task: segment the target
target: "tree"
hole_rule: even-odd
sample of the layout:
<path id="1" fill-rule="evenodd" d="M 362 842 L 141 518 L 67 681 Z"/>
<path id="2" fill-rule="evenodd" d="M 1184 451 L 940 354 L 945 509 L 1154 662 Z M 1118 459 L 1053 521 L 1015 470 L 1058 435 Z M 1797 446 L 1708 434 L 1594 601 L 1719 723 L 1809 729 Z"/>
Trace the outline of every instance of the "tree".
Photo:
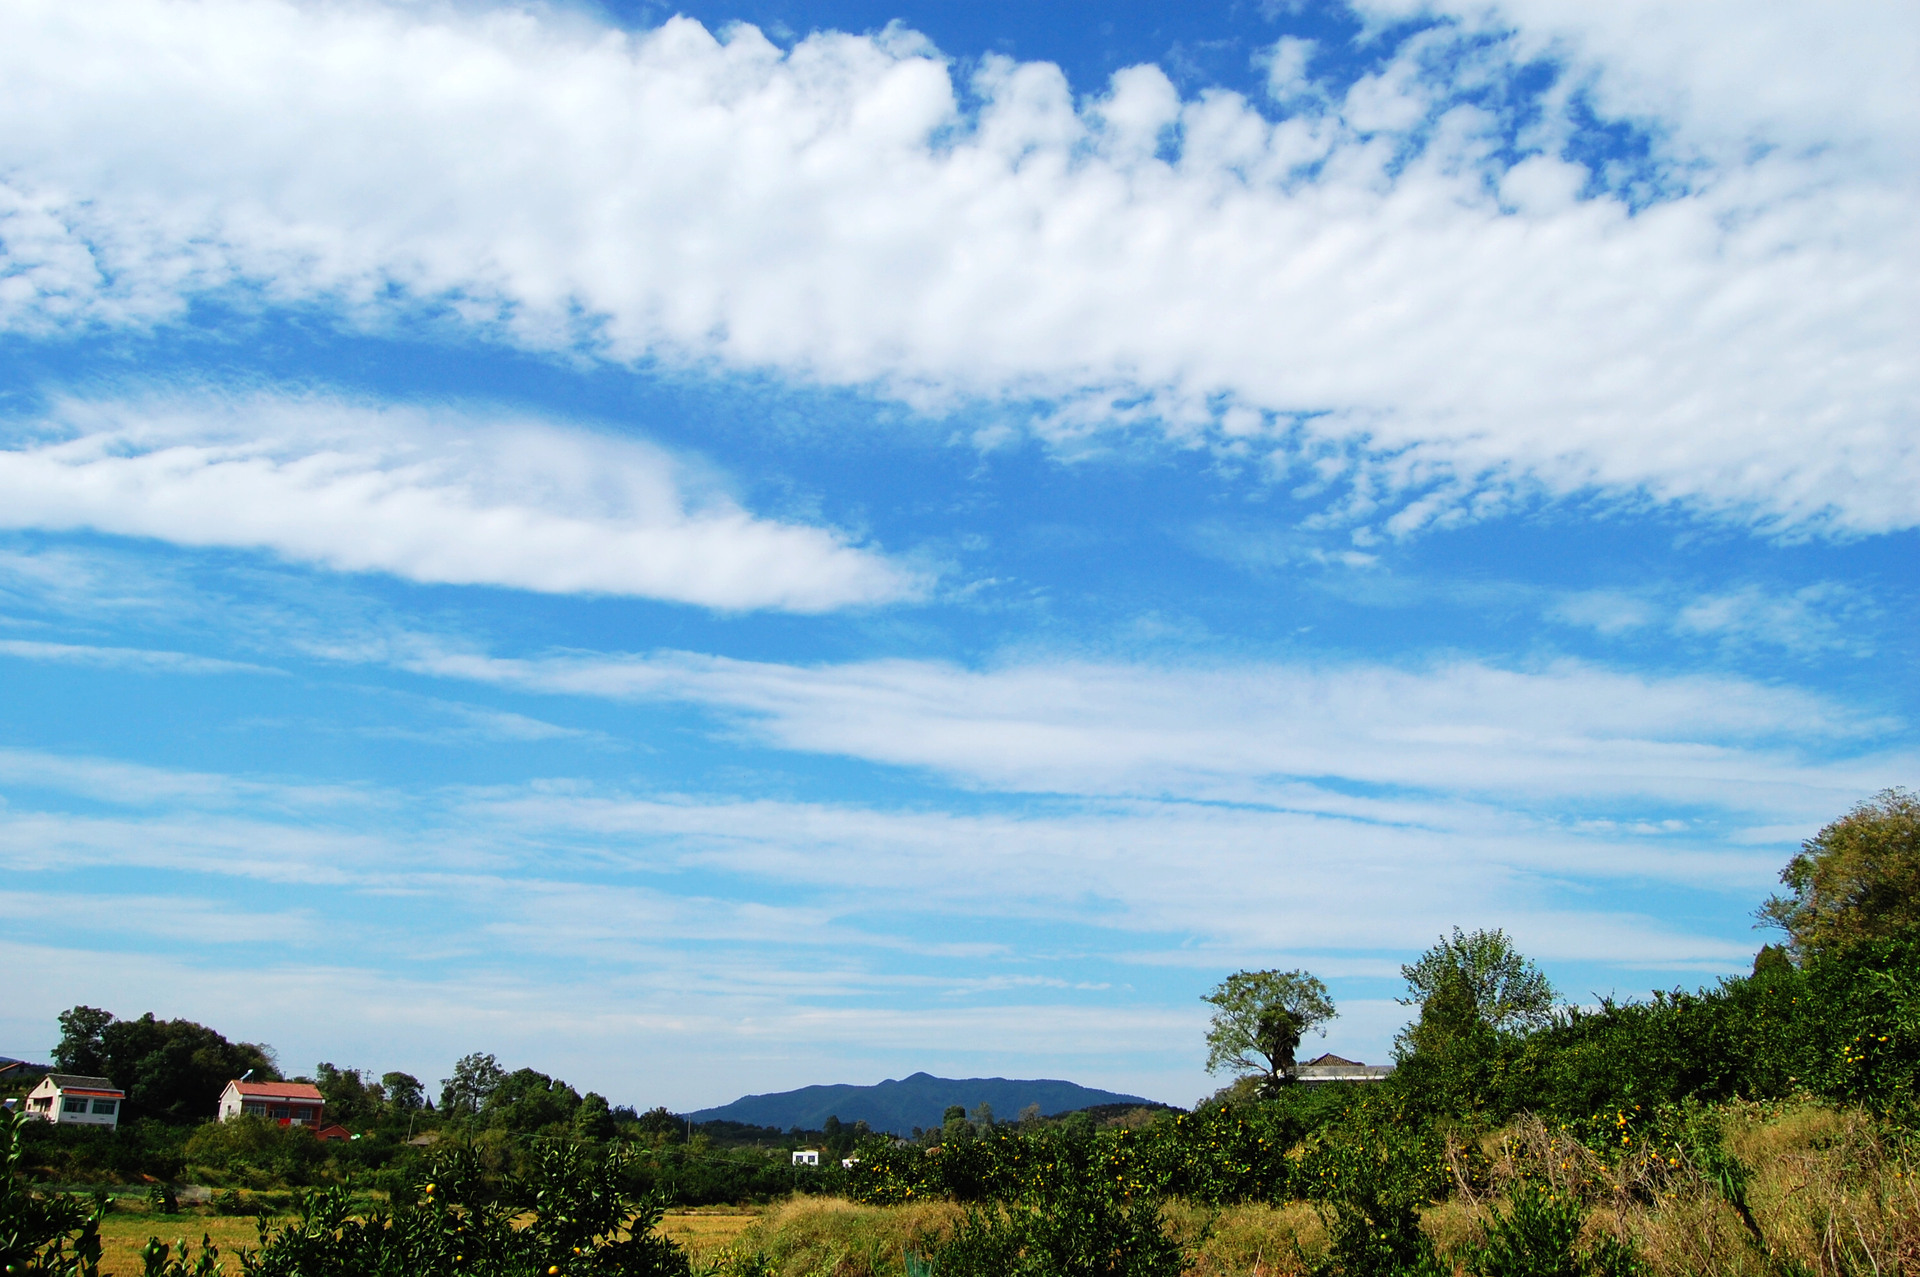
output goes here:
<path id="1" fill-rule="evenodd" d="M 615 1127 L 612 1111 L 605 1097 L 596 1092 L 591 1091 L 582 1097 L 572 1116 L 572 1125 L 576 1134 L 585 1139 L 602 1140 L 612 1137 Z"/>
<path id="2" fill-rule="evenodd" d="M 1920 798 L 1903 789 L 1887 789 L 1818 831 L 1786 865 L 1780 876 L 1790 893 L 1771 897 L 1756 914 L 1763 923 L 1785 930 L 1790 951 L 1800 961 L 1836 952 L 1861 941 L 1891 938 L 1920 931 Z"/>
<path id="3" fill-rule="evenodd" d="M 379 1084 L 370 1081 L 364 1071 L 356 1069 L 341 1069 L 329 1062 L 321 1062 L 316 1067 L 315 1085 L 322 1095 L 328 1119 L 341 1123 L 362 1123 L 374 1120 L 382 1109 L 386 1098 Z"/>
<path id="4" fill-rule="evenodd" d="M 399 1113 L 411 1113 L 422 1109 L 426 1104 L 424 1088 L 420 1080 L 406 1072 L 387 1072 L 381 1076 L 380 1083 L 390 1110 Z"/>
<path id="5" fill-rule="evenodd" d="M 581 1103 L 581 1096 L 568 1084 L 530 1068 L 522 1068 L 504 1076 L 491 1090 L 481 1107 L 480 1114 L 486 1126 L 516 1133 L 532 1133 L 555 1124 L 570 1123 Z"/>
<path id="6" fill-rule="evenodd" d="M 1290 1082 L 1296 1051 L 1303 1036 L 1338 1016 L 1324 983 L 1305 971 L 1242 971 L 1234 973 L 1202 999 L 1216 1007 L 1206 1039 L 1210 1050 L 1206 1067 L 1213 1074 L 1227 1068 L 1261 1078 L 1262 1089 L 1269 1091 Z"/>
<path id="7" fill-rule="evenodd" d="M 80 1005 L 59 1014 L 57 1018 L 61 1031 L 61 1037 L 54 1051 L 54 1066 L 61 1072 L 93 1076 L 105 1076 L 109 1067 L 104 1032 L 115 1020 L 115 1016 L 101 1009 Z"/>
<path id="8" fill-rule="evenodd" d="M 1425 1005 L 1444 988 L 1449 990 L 1449 1000 L 1468 998 L 1473 1016 L 1497 1033 L 1540 1028 L 1551 1020 L 1556 994 L 1546 976 L 1514 947 L 1503 930 L 1464 932 L 1455 926 L 1450 937 L 1442 937 L 1413 964 L 1401 967 L 1412 996 L 1399 999 L 1402 1005 Z M 1459 1008 L 1449 1008 L 1449 1018 L 1459 1018 Z"/>
<path id="9" fill-rule="evenodd" d="M 450 1117 L 470 1116 L 478 1112 L 506 1076 L 494 1055 L 475 1052 L 468 1054 L 456 1062 L 452 1078 L 444 1079 L 440 1107 L 443 1114 Z"/>

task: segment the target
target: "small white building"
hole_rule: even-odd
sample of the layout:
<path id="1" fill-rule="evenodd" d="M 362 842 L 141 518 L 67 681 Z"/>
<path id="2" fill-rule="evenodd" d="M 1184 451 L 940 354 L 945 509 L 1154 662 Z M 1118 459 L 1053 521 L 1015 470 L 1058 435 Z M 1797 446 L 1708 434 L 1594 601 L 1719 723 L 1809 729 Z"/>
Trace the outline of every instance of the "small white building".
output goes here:
<path id="1" fill-rule="evenodd" d="M 316 1086 L 307 1083 L 235 1081 L 228 1083 L 220 1098 L 217 1119 L 223 1123 L 241 1115 L 254 1116 L 284 1126 L 321 1127 L 324 1101 Z"/>
<path id="2" fill-rule="evenodd" d="M 25 1107 L 28 1114 L 53 1123 L 116 1127 L 125 1098 L 124 1092 L 113 1086 L 109 1079 L 91 1076 L 50 1073 L 26 1096 Z"/>
<path id="3" fill-rule="evenodd" d="M 820 1151 L 811 1149 L 794 1150 L 791 1156 L 792 1166 L 799 1166 L 818 1167 L 820 1160 Z"/>
<path id="4" fill-rule="evenodd" d="M 1394 1073 L 1394 1065 L 1368 1065 L 1328 1053 L 1296 1067 L 1292 1075 L 1295 1081 L 1304 1084 L 1321 1084 L 1333 1082 L 1368 1083 L 1383 1081 Z"/>

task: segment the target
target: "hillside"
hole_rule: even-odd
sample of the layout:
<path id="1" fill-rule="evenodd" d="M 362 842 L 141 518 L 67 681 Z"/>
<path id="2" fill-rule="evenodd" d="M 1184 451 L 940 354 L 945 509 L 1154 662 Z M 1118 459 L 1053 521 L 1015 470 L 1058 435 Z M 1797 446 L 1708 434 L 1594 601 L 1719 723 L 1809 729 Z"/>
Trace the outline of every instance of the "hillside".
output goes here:
<path id="1" fill-rule="evenodd" d="M 996 1078 L 947 1079 L 920 1072 L 900 1080 L 889 1079 L 873 1086 L 817 1085 L 786 1092 L 746 1096 L 729 1104 L 684 1115 L 693 1121 L 727 1120 L 779 1128 L 820 1129 L 830 1115 L 848 1124 L 863 1120 L 875 1130 L 906 1134 L 916 1127 L 938 1127 L 948 1106 L 959 1105 L 970 1111 L 984 1101 L 1000 1120 L 1010 1119 L 1034 1103 L 1047 1115 L 1100 1105 L 1152 1103 L 1139 1097 L 1105 1091 L 1060 1080 L 1027 1080 Z"/>

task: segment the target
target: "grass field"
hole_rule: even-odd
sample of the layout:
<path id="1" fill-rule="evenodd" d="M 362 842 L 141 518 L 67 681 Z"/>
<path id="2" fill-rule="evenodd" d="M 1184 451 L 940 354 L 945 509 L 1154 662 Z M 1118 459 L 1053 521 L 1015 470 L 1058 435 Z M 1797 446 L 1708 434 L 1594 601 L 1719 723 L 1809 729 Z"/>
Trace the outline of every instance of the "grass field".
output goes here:
<path id="1" fill-rule="evenodd" d="M 225 1254 L 241 1246 L 257 1246 L 257 1231 L 253 1218 L 191 1215 L 158 1216 L 123 1208 L 108 1215 L 102 1223 L 103 1264 L 102 1273 L 108 1277 L 136 1277 L 144 1270 L 140 1254 L 150 1238 L 157 1236 L 170 1245 L 184 1238 L 198 1255 L 205 1235 Z M 228 1273 L 238 1272 L 238 1263 L 227 1263 Z"/>
<path id="2" fill-rule="evenodd" d="M 144 1270 L 140 1254 L 150 1238 L 157 1237 L 170 1245 L 185 1239 L 197 1255 L 207 1237 L 227 1256 L 240 1247 L 257 1247 L 257 1228 L 254 1218 L 188 1214 L 155 1216 L 136 1206 L 122 1205 L 102 1221 L 103 1277 L 136 1277 Z M 734 1242 L 759 1218 L 759 1211 L 751 1206 L 671 1210 L 662 1221 L 660 1232 L 686 1250 L 696 1267 Z M 238 1272 L 237 1261 L 224 1265 L 229 1274 Z"/>

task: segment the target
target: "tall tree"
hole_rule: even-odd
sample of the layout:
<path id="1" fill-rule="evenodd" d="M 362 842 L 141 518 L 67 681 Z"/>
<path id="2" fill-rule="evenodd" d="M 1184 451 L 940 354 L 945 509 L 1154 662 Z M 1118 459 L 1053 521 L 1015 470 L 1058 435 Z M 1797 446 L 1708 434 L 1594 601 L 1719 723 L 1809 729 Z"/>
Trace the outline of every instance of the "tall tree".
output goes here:
<path id="1" fill-rule="evenodd" d="M 1762 922 L 1785 930 L 1792 955 L 1802 961 L 1844 949 L 1860 941 L 1895 937 L 1920 931 L 1920 798 L 1903 789 L 1889 789 L 1865 801 L 1806 841 L 1780 874 L 1788 893 L 1770 898 L 1757 913 Z"/>
<path id="2" fill-rule="evenodd" d="M 1520 954 L 1502 929 L 1465 932 L 1455 926 L 1450 937 L 1442 937 L 1414 963 L 1401 967 L 1411 995 L 1398 1000 L 1404 1005 L 1425 1005 L 1444 989 L 1450 1003 L 1466 999 L 1474 1017 L 1497 1033 L 1539 1028 L 1551 1020 L 1556 994 L 1550 982 L 1531 960 Z M 1447 1018 L 1459 1018 L 1460 1008 L 1449 1006 Z"/>
<path id="3" fill-rule="evenodd" d="M 327 1119 L 341 1123 L 364 1123 L 376 1118 L 384 1104 L 385 1096 L 378 1083 L 371 1082 L 365 1071 L 357 1069 L 342 1069 L 324 1060 L 316 1066 L 315 1084 L 324 1099 Z"/>
<path id="4" fill-rule="evenodd" d="M 389 1107 L 395 1112 L 407 1113 L 422 1109 L 426 1102 L 424 1087 L 419 1079 L 408 1073 L 395 1071 L 382 1074 L 380 1084 Z"/>
<path id="5" fill-rule="evenodd" d="M 1211 1074 L 1230 1068 L 1243 1075 L 1260 1078 L 1263 1089 L 1270 1091 L 1290 1082 L 1299 1043 L 1308 1031 L 1323 1031 L 1320 1026 L 1338 1016 L 1324 983 L 1304 970 L 1242 971 L 1230 976 L 1202 999 L 1216 1007 L 1206 1039 L 1210 1051 L 1206 1067 Z"/>
<path id="6" fill-rule="evenodd" d="M 444 1079 L 440 1105 L 442 1113 L 452 1117 L 469 1116 L 477 1113 L 507 1074 L 491 1053 L 469 1053 L 456 1062 L 452 1077 Z"/>
<path id="7" fill-rule="evenodd" d="M 114 1015 L 101 1009 L 80 1005 L 59 1014 L 57 1018 L 61 1033 L 60 1040 L 54 1051 L 54 1066 L 60 1072 L 104 1077 L 109 1067 L 104 1032 L 116 1020 Z"/>

